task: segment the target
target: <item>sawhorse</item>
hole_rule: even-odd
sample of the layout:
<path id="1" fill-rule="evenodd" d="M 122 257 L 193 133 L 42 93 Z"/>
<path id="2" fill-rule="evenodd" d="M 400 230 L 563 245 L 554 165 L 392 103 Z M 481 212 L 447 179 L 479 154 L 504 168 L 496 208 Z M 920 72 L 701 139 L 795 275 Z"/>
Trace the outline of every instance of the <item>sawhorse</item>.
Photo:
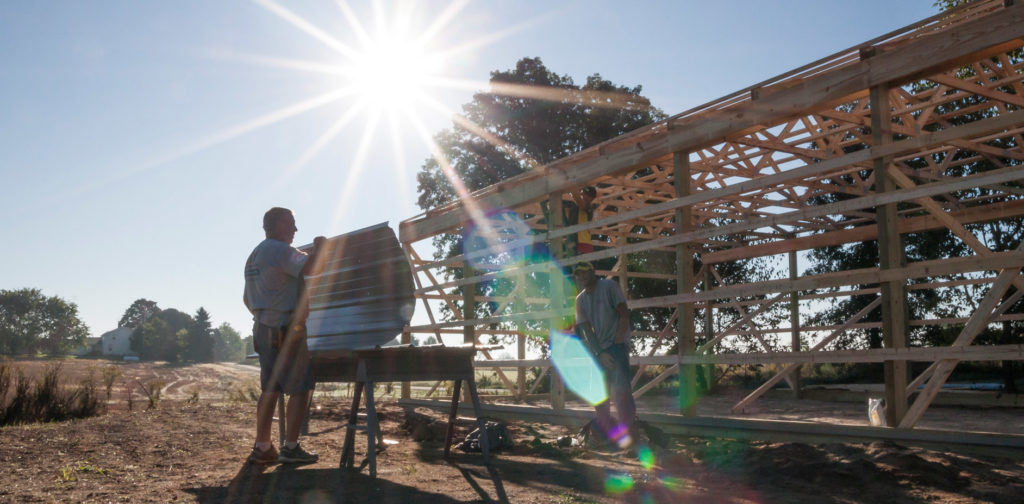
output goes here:
<path id="1" fill-rule="evenodd" d="M 452 402 L 445 439 L 444 457 L 449 458 L 462 383 L 466 382 L 481 434 L 481 448 L 484 464 L 489 463 L 488 439 L 475 383 L 473 361 L 477 349 L 471 346 L 459 347 L 388 347 L 354 352 L 356 363 L 355 389 L 346 431 L 340 464 L 342 468 L 354 468 L 354 446 L 356 430 L 364 430 L 367 434 L 367 458 L 371 477 L 376 477 L 376 438 L 379 431 L 374 399 L 374 384 L 380 382 L 436 380 L 453 380 Z M 360 402 L 365 394 L 366 427 L 357 426 Z"/>

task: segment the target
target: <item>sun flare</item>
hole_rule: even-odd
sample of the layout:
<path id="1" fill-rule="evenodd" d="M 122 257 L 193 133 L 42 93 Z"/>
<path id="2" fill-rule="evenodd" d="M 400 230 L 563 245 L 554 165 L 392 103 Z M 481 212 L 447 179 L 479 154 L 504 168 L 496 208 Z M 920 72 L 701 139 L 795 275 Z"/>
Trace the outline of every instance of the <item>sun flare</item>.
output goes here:
<path id="1" fill-rule="evenodd" d="M 355 96 L 371 109 L 388 109 L 401 110 L 421 102 L 431 81 L 441 74 L 443 62 L 439 54 L 430 52 L 423 47 L 407 39 L 382 36 L 372 41 L 354 56 L 344 77 L 351 85 Z"/>

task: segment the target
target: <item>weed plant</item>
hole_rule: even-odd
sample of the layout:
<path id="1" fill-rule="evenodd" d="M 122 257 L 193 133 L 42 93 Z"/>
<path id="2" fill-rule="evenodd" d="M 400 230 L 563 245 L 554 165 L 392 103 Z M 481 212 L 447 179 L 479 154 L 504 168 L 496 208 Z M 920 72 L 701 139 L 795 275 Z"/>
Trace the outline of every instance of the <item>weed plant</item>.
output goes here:
<path id="1" fill-rule="evenodd" d="M 40 376 L 30 380 L 20 368 L 12 368 L 4 363 L 0 363 L 0 425 L 5 425 L 68 420 L 94 416 L 102 412 L 104 405 L 100 402 L 94 377 L 88 374 L 76 387 L 63 386 L 62 363 L 56 363 L 46 367 Z"/>
<path id="2" fill-rule="evenodd" d="M 112 389 L 117 379 L 122 375 L 120 368 L 114 365 L 107 365 L 102 368 L 101 372 L 107 399 L 109 401 L 111 397 Z"/>
<path id="3" fill-rule="evenodd" d="M 140 387 L 146 395 L 148 402 L 147 409 L 155 409 L 159 404 L 163 387 L 165 386 L 165 382 L 157 380 L 147 382 L 146 384 L 139 382 Z"/>

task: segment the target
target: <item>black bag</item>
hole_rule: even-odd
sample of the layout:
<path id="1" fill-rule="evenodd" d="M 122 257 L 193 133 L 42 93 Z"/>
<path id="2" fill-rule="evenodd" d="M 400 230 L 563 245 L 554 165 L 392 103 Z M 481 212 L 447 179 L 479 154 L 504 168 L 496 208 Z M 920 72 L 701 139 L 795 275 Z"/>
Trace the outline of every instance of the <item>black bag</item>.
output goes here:
<path id="1" fill-rule="evenodd" d="M 512 446 L 512 436 L 505 425 L 488 420 L 485 424 L 485 430 L 487 434 L 489 452 Z M 457 446 L 460 450 L 468 452 L 481 452 L 482 450 L 480 442 L 481 432 L 478 427 L 470 433 L 463 442 Z"/>

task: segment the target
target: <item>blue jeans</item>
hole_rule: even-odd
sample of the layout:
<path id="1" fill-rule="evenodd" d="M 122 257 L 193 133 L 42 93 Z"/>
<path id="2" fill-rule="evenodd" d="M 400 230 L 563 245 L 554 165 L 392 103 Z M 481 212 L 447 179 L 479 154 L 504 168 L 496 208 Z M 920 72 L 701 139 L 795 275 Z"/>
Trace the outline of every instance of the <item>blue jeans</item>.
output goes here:
<path id="1" fill-rule="evenodd" d="M 631 390 L 631 382 L 629 374 L 629 352 L 626 344 L 613 344 L 601 352 L 598 357 L 599 363 L 601 354 L 609 354 L 614 362 L 611 368 L 601 364 L 605 374 L 609 399 L 595 406 L 596 418 L 597 423 L 609 437 L 618 438 L 618 433 L 625 429 L 632 429 L 636 413 L 636 409 Z M 618 420 L 617 422 L 611 417 L 610 402 L 615 402 Z"/>
<path id="2" fill-rule="evenodd" d="M 265 392 L 282 392 L 289 395 L 300 393 L 315 389 L 311 369 L 311 362 L 304 335 L 288 331 L 289 327 L 274 327 L 255 323 L 253 329 L 253 341 L 255 350 L 259 354 L 261 390 Z"/>

